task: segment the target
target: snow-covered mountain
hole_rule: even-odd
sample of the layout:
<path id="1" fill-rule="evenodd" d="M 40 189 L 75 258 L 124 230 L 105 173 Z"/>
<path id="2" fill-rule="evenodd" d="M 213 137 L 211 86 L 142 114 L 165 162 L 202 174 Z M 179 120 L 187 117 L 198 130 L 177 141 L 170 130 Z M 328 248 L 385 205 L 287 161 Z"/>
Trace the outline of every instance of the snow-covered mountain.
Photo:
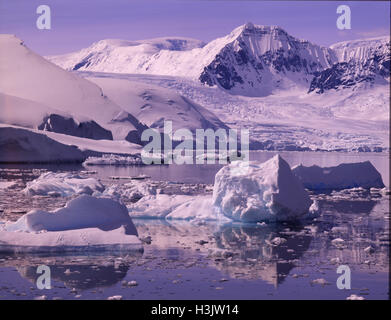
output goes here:
<path id="1" fill-rule="evenodd" d="M 141 144 L 140 138 L 143 131 L 150 125 L 157 128 L 163 123 L 164 119 L 173 121 L 174 126 L 191 129 L 200 128 L 228 128 L 215 115 L 200 106 L 168 89 L 154 88 L 147 84 L 128 83 L 117 79 L 113 84 L 111 80 L 99 79 L 93 81 L 83 78 L 76 74 L 62 69 L 28 49 L 21 40 L 11 35 L 0 35 L 0 74 L 0 123 L 26 127 L 92 139 L 119 140 L 125 140 L 135 143 Z M 170 50 L 181 50 L 203 45 L 197 41 L 175 39 L 177 40 L 154 43 L 156 47 L 170 48 Z"/>
<path id="2" fill-rule="evenodd" d="M 6 123 L 34 128 L 41 125 L 48 130 L 71 134 L 71 132 L 64 132 L 65 128 L 69 124 L 68 120 L 72 119 L 77 127 L 82 126 L 76 131 L 80 133 L 84 131 L 88 134 L 84 137 L 93 138 L 102 138 L 88 132 L 97 128 L 102 133 L 104 129 L 110 131 L 114 139 L 124 139 L 132 132 L 136 138 L 130 142 L 138 142 L 141 130 L 146 127 L 131 115 L 124 121 L 124 110 L 106 97 L 98 86 L 89 81 L 62 69 L 36 54 L 26 47 L 21 40 L 11 35 L 0 35 L 0 75 L 0 92 L 4 95 L 0 96 L 0 114 L 7 114 L 0 119 Z M 51 125 L 45 124 L 51 115 L 57 115 L 57 121 Z M 55 123 L 59 127 L 54 127 Z M 104 138 L 109 138 L 108 134 Z M 37 118 L 41 117 L 41 121 Z M 9 121 L 5 121 L 7 117 Z"/>
<path id="3" fill-rule="evenodd" d="M 280 28 L 275 26 L 255 26 L 250 22 L 233 30 L 229 35 L 215 40 L 203 46 L 194 40 L 182 50 L 174 50 L 167 46 L 156 44 L 156 40 L 132 42 L 105 40 L 96 43 L 91 46 L 76 53 L 54 57 L 47 58 L 68 70 L 81 70 L 122 73 L 152 74 L 188 77 L 196 79 L 210 86 L 216 85 L 233 93 L 254 96 L 262 96 L 267 95 L 278 89 L 300 86 L 307 88 L 314 72 L 330 67 L 337 59 L 331 49 L 318 46 L 307 41 L 296 39 Z M 152 47 L 149 42 L 155 43 Z"/>
<path id="4" fill-rule="evenodd" d="M 353 88 L 370 86 L 374 84 L 388 84 L 390 77 L 390 37 L 381 37 L 372 39 L 348 41 L 335 44 L 330 47 L 335 53 L 339 61 L 331 67 L 319 72 L 315 73 L 315 76 L 310 85 L 309 92 L 315 91 L 317 93 L 321 93 L 333 89 L 337 90 L 347 88 Z"/>
<path id="5" fill-rule="evenodd" d="M 377 83 L 387 81 L 389 76 L 389 55 L 390 41 L 385 37 L 366 40 L 357 40 L 338 43 L 328 48 L 319 46 L 308 41 L 297 39 L 278 26 L 261 26 L 248 23 L 233 30 L 229 35 L 212 41 L 205 45 L 199 41 L 191 39 L 182 39 L 181 45 L 169 45 L 180 40 L 173 38 L 166 38 L 138 41 L 102 40 L 81 51 L 65 55 L 48 57 L 51 61 L 68 70 L 74 70 L 138 74 L 148 74 L 184 77 L 199 81 L 209 86 L 217 86 L 233 94 L 252 96 L 265 96 L 287 89 L 298 89 L 304 92 L 323 92 L 328 89 L 349 88 L 363 82 Z"/>

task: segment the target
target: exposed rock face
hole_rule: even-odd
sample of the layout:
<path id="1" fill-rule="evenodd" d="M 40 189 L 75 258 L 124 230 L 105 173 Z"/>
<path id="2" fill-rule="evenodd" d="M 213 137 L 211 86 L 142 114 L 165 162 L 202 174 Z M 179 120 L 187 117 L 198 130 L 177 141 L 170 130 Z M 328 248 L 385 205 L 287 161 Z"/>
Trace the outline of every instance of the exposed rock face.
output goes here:
<path id="1" fill-rule="evenodd" d="M 379 38 L 371 40 L 363 40 L 346 42 L 332 46 L 332 47 L 341 61 L 320 72 L 316 72 L 313 79 L 310 84 L 309 93 L 313 91 L 320 94 L 332 89 L 337 90 L 348 88 L 352 88 L 366 84 L 370 85 L 379 84 L 386 84 L 390 77 L 390 40 L 386 38 Z"/>
<path id="2" fill-rule="evenodd" d="M 69 135 L 97 140 L 113 140 L 112 132 L 103 128 L 93 120 L 84 122 L 76 123 L 73 118 L 67 118 L 56 114 L 52 114 L 44 118 L 43 123 L 38 126 L 39 130 L 61 133 Z"/>
<path id="3" fill-rule="evenodd" d="M 281 28 L 273 26 L 255 26 L 250 23 L 243 26 L 236 38 L 231 42 L 225 45 L 215 57 L 204 69 L 199 78 L 201 82 L 211 86 L 216 85 L 236 93 L 248 95 L 269 95 L 273 90 L 298 85 L 307 86 L 314 73 L 331 66 L 337 60 L 335 55 L 331 49 L 320 47 L 309 42 L 297 39 L 291 36 Z"/>
<path id="4" fill-rule="evenodd" d="M 0 127 L 0 162 L 31 163 L 69 162 L 83 162 L 87 157 L 76 147 L 62 144 L 50 138 L 43 134 L 39 134 L 28 130 L 10 127 Z"/>

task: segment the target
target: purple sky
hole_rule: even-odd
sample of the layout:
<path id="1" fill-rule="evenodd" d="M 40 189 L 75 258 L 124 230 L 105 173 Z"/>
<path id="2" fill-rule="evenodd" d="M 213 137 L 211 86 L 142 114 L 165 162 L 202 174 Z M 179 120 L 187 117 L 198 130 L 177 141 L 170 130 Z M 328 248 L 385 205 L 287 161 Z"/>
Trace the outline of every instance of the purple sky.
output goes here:
<path id="1" fill-rule="evenodd" d="M 107 38 L 116 38 L 134 40 L 166 36 L 184 36 L 208 41 L 227 34 L 236 27 L 250 21 L 255 24 L 278 25 L 295 37 L 306 39 L 321 45 L 329 45 L 336 42 L 352 39 L 389 35 L 390 21 L 390 3 L 386 1 L 350 2 L 338 1 L 325 2 L 313 1 L 230 1 L 144 0 L 7 0 L 0 0 L 0 33 L 12 33 L 23 39 L 30 48 L 43 55 L 71 52 L 88 46 L 93 42 Z M 341 4 L 348 4 L 352 12 L 352 29 L 341 31 L 336 28 L 336 7 Z M 38 30 L 35 25 L 37 17 L 36 8 L 42 4 L 50 5 L 52 12 L 52 30 Z"/>

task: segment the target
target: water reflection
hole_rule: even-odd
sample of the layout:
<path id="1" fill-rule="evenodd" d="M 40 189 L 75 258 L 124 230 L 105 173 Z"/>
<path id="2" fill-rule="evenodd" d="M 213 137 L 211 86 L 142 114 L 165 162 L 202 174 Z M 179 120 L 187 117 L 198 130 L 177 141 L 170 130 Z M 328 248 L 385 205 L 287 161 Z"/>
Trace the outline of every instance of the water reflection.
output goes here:
<path id="1" fill-rule="evenodd" d="M 133 266 L 143 254 L 139 252 L 135 252 L 130 255 L 120 256 L 97 256 L 44 256 L 40 255 L 6 256 L 0 256 L 0 259 L 5 259 L 5 262 L 0 263 L 0 267 L 14 267 L 22 277 L 26 279 L 35 285 L 40 274 L 37 274 L 37 269 L 39 265 L 46 265 L 50 267 L 51 279 L 63 283 L 67 288 L 72 289 L 84 290 L 109 287 L 123 280 L 132 264 Z"/>
<path id="2" fill-rule="evenodd" d="M 152 236 L 152 244 L 144 246 L 144 253 L 134 253 L 130 255 L 115 255 L 108 253 L 92 256 L 44 256 L 30 255 L 0 256 L 0 267 L 15 267 L 22 277 L 34 283 L 38 276 L 36 272 L 38 265 L 44 264 L 50 266 L 53 279 L 62 282 L 67 288 L 86 289 L 110 287 L 124 279 L 130 272 L 145 272 L 152 275 L 161 274 L 163 270 L 174 270 L 178 268 L 198 268 L 202 266 L 220 271 L 224 276 L 232 279 L 261 280 L 276 287 L 283 285 L 289 276 L 302 276 L 306 273 L 314 274 L 324 268 L 334 269 L 339 264 L 347 264 L 352 268 L 364 273 L 389 272 L 389 227 L 388 212 L 389 198 L 363 205 L 355 200 L 339 202 L 322 200 L 322 214 L 314 220 L 305 221 L 300 224 L 240 224 L 234 223 L 221 225 L 213 222 L 208 222 L 195 224 L 182 221 L 172 221 L 133 219 L 140 237 Z M 342 239 L 341 243 L 335 245 L 334 239 Z"/>
<path id="3" fill-rule="evenodd" d="M 217 256 L 214 260 L 217 268 L 227 273 L 232 277 L 237 277 L 249 279 L 253 279 L 260 278 L 267 282 L 277 286 L 282 283 L 291 270 L 295 267 L 295 263 L 303 254 L 309 248 L 312 237 L 311 233 L 299 225 L 288 228 L 280 225 L 262 226 L 257 227 L 251 226 L 237 226 L 227 225 L 222 228 L 219 233 L 216 234 L 217 248 L 223 250 L 223 253 Z M 219 256 L 224 257 L 229 257 L 228 259 L 218 258 Z"/>

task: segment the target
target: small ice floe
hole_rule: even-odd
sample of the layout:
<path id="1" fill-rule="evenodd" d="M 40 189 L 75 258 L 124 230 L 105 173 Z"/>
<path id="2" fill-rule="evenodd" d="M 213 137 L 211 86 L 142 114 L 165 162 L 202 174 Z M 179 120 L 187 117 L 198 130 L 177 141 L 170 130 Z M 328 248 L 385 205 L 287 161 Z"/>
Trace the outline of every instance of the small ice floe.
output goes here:
<path id="1" fill-rule="evenodd" d="M 330 231 L 333 233 L 340 233 L 347 234 L 348 232 L 348 227 L 344 226 L 335 226 L 333 227 L 332 227 Z"/>
<path id="2" fill-rule="evenodd" d="M 278 155 L 263 163 L 253 162 L 244 162 L 236 161 L 224 167 L 216 174 L 215 179 L 213 195 L 213 204 L 219 208 L 224 215 L 234 220 L 247 222 L 272 221 L 280 221 L 296 219 L 307 215 L 312 202 L 307 192 L 297 177 L 292 172 L 287 162 Z"/>
<path id="3" fill-rule="evenodd" d="M 145 196 L 150 195 L 157 195 L 157 185 L 146 183 L 142 181 L 132 181 L 131 183 L 121 184 L 115 184 L 110 186 L 106 188 L 102 194 L 102 196 L 109 196 L 110 198 L 114 198 L 118 200 L 122 199 L 126 201 L 135 202 Z"/>
<path id="4" fill-rule="evenodd" d="M 87 194 L 91 195 L 95 192 L 102 192 L 105 188 L 99 181 L 94 178 L 84 178 L 76 174 L 73 174 L 68 172 L 64 173 L 46 172 L 36 179 L 27 183 L 26 188 L 21 191 L 30 196 L 39 195 L 44 196 L 48 195 L 57 196 L 69 196 L 75 194 Z"/>
<path id="5" fill-rule="evenodd" d="M 7 189 L 12 188 L 18 184 L 16 181 L 0 181 L 0 190 L 3 189 Z"/>
<path id="6" fill-rule="evenodd" d="M 336 238 L 337 239 L 333 239 L 331 242 L 331 244 L 338 248 L 342 248 L 341 249 L 345 247 L 345 242 L 344 240 L 340 238 Z"/>
<path id="7" fill-rule="evenodd" d="M 138 285 L 137 281 L 133 280 L 131 282 L 130 280 L 127 284 L 127 286 L 132 287 L 138 286 Z"/>
<path id="8" fill-rule="evenodd" d="M 110 199 L 82 195 L 68 202 L 65 207 L 51 212 L 36 210 L 31 211 L 13 223 L 7 223 L 0 232 L 0 252 L 12 253 L 27 252 L 31 253 L 40 252 L 60 252 L 118 250 L 142 250 L 142 245 L 137 235 L 137 231 L 124 205 Z"/>
<path id="9" fill-rule="evenodd" d="M 89 157 L 85 160 L 83 164 L 88 166 L 99 165 L 111 165 L 115 166 L 115 165 L 119 166 L 130 165 L 139 165 L 143 164 L 142 160 L 140 156 L 141 155 L 122 156 L 111 154 L 107 154 L 109 155 L 102 155 L 102 157 Z"/>
<path id="10" fill-rule="evenodd" d="M 366 189 L 375 188 L 383 188 L 385 187 L 380 173 L 376 169 L 369 160 L 364 162 L 354 163 L 343 163 L 337 166 L 331 167 L 320 167 L 315 165 L 308 167 L 301 165 L 296 166 L 291 170 L 299 179 L 303 184 L 305 188 L 312 190 L 317 190 L 332 189 L 336 190 L 341 189 L 349 189 L 359 187 Z"/>
<path id="11" fill-rule="evenodd" d="M 315 279 L 311 281 L 311 284 L 319 285 L 323 286 L 331 284 L 328 281 L 323 278 L 318 278 L 320 279 Z"/>
<path id="12" fill-rule="evenodd" d="M 283 244 L 287 242 L 288 241 L 284 238 L 278 237 L 273 238 L 270 242 L 270 244 L 274 246 L 278 246 Z"/>
<path id="13" fill-rule="evenodd" d="M 108 300 L 122 300 L 123 297 L 120 295 L 113 295 L 115 296 L 111 296 L 106 299 Z"/>
<path id="14" fill-rule="evenodd" d="M 365 300 L 365 298 L 361 296 L 359 296 L 355 294 L 351 294 L 350 296 L 345 299 L 348 300 Z"/>
<path id="15" fill-rule="evenodd" d="M 371 246 L 369 246 L 365 248 L 364 251 L 365 252 L 371 254 L 375 252 L 375 249 Z"/>

